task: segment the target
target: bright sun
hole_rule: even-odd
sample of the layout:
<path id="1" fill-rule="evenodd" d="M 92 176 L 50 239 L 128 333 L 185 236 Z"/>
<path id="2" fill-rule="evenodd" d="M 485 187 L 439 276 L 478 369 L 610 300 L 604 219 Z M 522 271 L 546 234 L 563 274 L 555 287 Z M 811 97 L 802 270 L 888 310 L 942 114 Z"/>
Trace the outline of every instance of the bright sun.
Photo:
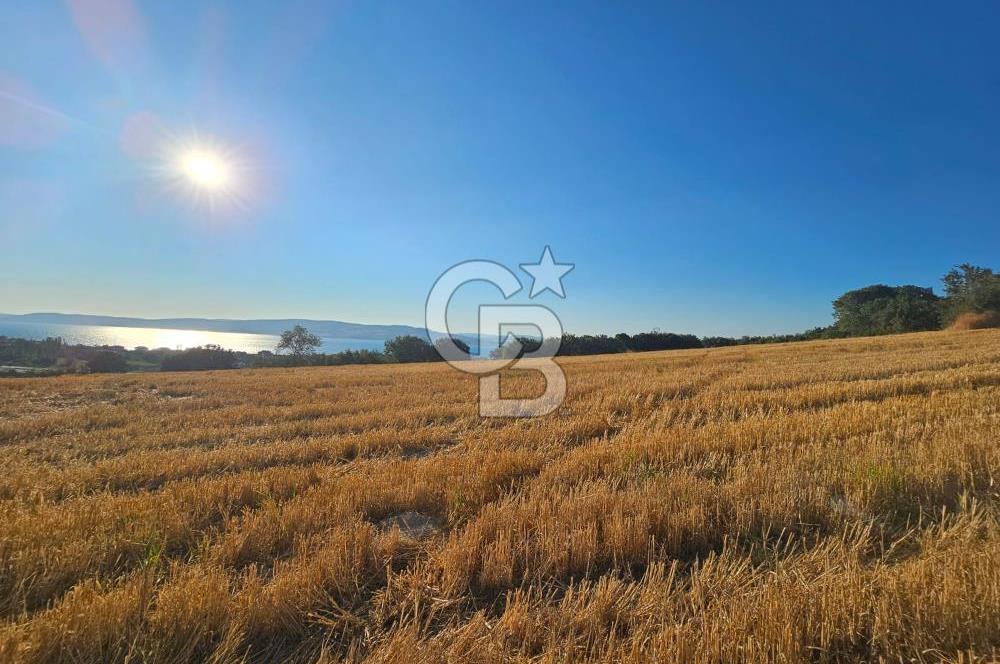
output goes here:
<path id="1" fill-rule="evenodd" d="M 191 184 L 208 191 L 222 192 L 232 185 L 232 168 L 223 157 L 211 151 L 203 149 L 190 149 L 181 156 L 180 165 L 181 171 Z"/>
<path id="2" fill-rule="evenodd" d="M 246 152 L 210 138 L 194 136 L 188 139 L 168 137 L 162 145 L 160 158 L 151 172 L 161 180 L 169 193 L 193 205 L 197 209 L 206 209 L 213 213 L 243 209 L 256 200 L 257 190 L 260 181 L 256 174 L 253 160 L 248 160 Z"/>

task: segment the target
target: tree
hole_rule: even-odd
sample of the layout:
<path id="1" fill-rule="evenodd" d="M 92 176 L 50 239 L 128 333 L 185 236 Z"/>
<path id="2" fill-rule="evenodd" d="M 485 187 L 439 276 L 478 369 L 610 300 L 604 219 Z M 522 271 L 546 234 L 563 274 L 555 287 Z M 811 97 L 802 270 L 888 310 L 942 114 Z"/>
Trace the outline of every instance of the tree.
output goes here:
<path id="1" fill-rule="evenodd" d="M 304 327 L 300 325 L 296 325 L 292 330 L 287 330 L 282 333 L 280 340 L 275 349 L 278 354 L 284 351 L 290 351 L 290 355 L 297 360 L 302 360 L 305 356 L 313 354 L 322 344 L 321 338 L 310 332 Z"/>
<path id="2" fill-rule="evenodd" d="M 507 338 L 503 344 L 490 352 L 491 359 L 502 359 L 506 360 L 519 358 L 526 354 L 532 353 L 538 350 L 541 346 L 543 342 L 539 337 L 511 335 L 512 338 Z"/>
<path id="3" fill-rule="evenodd" d="M 87 362 L 90 371 L 96 373 L 121 373 L 127 371 L 128 364 L 125 358 L 117 352 L 109 350 L 99 350 L 90 357 Z"/>
<path id="4" fill-rule="evenodd" d="M 452 337 L 451 340 L 461 353 L 468 357 L 471 352 L 470 346 L 463 340 Z M 433 347 L 440 357 L 440 359 L 444 359 L 445 355 L 442 351 L 443 346 L 447 343 L 447 340 L 443 337 L 436 339 Z"/>
<path id="5" fill-rule="evenodd" d="M 161 362 L 161 371 L 194 371 L 224 369 L 234 369 L 237 365 L 237 356 L 235 352 L 223 349 L 216 345 L 207 345 L 203 347 L 189 348 L 167 357 Z"/>
<path id="6" fill-rule="evenodd" d="M 836 334 L 847 336 L 866 336 L 940 329 L 941 321 L 940 299 L 931 289 L 910 285 L 894 287 L 878 284 L 847 292 L 833 302 Z"/>
<path id="7" fill-rule="evenodd" d="M 633 335 L 621 334 L 615 336 L 621 340 L 627 350 L 636 352 L 666 350 L 701 348 L 702 344 L 700 339 L 696 335 L 687 334 L 665 333 L 655 329 L 651 332 L 644 332 Z"/>
<path id="8" fill-rule="evenodd" d="M 427 340 L 411 335 L 404 335 L 386 341 L 384 347 L 386 356 L 396 362 L 404 363 L 411 362 L 426 362 L 439 360 L 440 356 L 435 349 Z"/>
<path id="9" fill-rule="evenodd" d="M 703 347 L 708 348 L 734 346 L 739 343 L 737 339 L 728 337 L 716 336 L 710 337 L 702 337 L 702 343 Z"/>
<path id="10" fill-rule="evenodd" d="M 944 305 L 946 320 L 952 321 L 962 314 L 970 313 L 979 314 L 1000 313 L 1000 274 L 994 273 L 992 269 L 979 267 L 969 264 L 963 264 L 950 270 L 942 279 L 945 289 L 946 297 Z"/>
<path id="11" fill-rule="evenodd" d="M 563 333 L 558 355 L 567 355 L 610 354 L 624 352 L 626 348 L 623 339 L 616 337 L 610 337 L 606 335 L 576 335 L 569 333 Z M 628 335 L 623 335 L 626 339 Z"/>

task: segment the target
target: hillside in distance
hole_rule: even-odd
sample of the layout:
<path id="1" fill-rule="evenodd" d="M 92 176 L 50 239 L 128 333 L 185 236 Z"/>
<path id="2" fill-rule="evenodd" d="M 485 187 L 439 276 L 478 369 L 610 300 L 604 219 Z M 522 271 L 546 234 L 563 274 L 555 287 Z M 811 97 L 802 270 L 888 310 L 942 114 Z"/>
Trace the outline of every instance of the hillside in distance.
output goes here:
<path id="1" fill-rule="evenodd" d="M 47 313 L 0 314 L 0 322 L 14 322 L 44 324 L 105 326 L 144 328 L 178 329 L 236 333 L 278 335 L 296 325 L 302 325 L 321 337 L 339 339 L 384 340 L 406 335 L 425 336 L 425 328 L 406 325 L 389 325 L 367 324 L 330 320 L 291 319 L 215 319 L 190 317 L 153 319 L 82 314 Z M 439 337 L 441 333 L 431 331 L 431 338 Z"/>

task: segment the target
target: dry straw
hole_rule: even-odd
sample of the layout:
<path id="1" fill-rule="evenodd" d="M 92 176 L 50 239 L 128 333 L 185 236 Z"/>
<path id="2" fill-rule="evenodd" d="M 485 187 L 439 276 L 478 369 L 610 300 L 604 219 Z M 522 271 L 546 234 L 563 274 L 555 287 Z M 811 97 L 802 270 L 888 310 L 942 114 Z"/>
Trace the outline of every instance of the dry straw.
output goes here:
<path id="1" fill-rule="evenodd" d="M 1 380 L 0 396 L 0 662 L 249 661 L 493 662 L 992 661 L 1000 650 L 1000 331 L 983 330 L 839 341 L 566 359 L 570 393 L 561 412 L 535 420 L 484 420 L 477 417 L 475 381 L 440 364 Z M 508 376 L 504 388 L 529 396 L 540 387 L 531 377 Z"/>

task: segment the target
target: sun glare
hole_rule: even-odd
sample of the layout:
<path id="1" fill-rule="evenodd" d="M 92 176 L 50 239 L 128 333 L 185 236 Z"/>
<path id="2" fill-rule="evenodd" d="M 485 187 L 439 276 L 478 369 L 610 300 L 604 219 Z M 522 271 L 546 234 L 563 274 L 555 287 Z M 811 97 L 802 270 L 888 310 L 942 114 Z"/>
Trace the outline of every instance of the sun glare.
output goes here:
<path id="1" fill-rule="evenodd" d="M 198 210 L 206 210 L 212 213 L 225 213 L 245 209 L 256 200 L 260 190 L 260 181 L 256 168 L 256 160 L 249 157 L 246 151 L 212 138 L 192 134 L 190 138 L 170 137 L 164 140 L 160 149 L 160 156 L 152 167 L 151 174 L 160 180 L 168 194 Z"/>
<path id="2" fill-rule="evenodd" d="M 185 152 L 181 157 L 180 166 L 182 172 L 189 182 L 199 188 L 210 191 L 221 192 L 230 187 L 232 183 L 232 176 L 231 167 L 223 157 L 211 151 L 202 149 L 192 149 Z"/>

